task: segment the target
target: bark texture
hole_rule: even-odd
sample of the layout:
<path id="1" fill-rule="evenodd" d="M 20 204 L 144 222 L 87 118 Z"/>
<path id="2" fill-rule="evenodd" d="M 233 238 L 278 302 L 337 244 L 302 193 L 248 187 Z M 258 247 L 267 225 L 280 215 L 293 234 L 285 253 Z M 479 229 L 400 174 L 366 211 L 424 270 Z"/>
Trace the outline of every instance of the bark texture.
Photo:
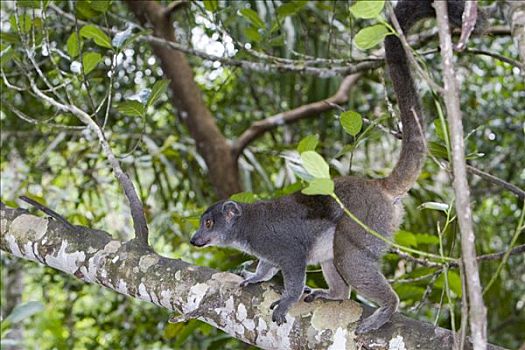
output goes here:
<path id="1" fill-rule="evenodd" d="M 358 337 L 353 332 L 363 311 L 361 305 L 350 300 L 342 302 L 325 302 L 319 301 L 309 304 L 300 302 L 292 308 L 287 317 L 287 323 L 280 327 L 271 321 L 270 304 L 278 298 L 277 287 L 269 283 L 243 288 L 238 287 L 241 277 L 233 274 L 191 265 L 183 261 L 159 256 L 148 247 L 132 241 L 124 242 L 113 240 L 107 232 L 76 226 L 72 228 L 57 221 L 32 215 L 23 210 L 4 208 L 0 210 L 0 249 L 16 256 L 55 268 L 87 282 L 101 285 L 128 296 L 147 301 L 169 310 L 181 313 L 180 320 L 196 318 L 216 327 L 245 342 L 266 349 L 330 349 L 335 350 L 363 348 L 384 349 L 427 349 L 431 350 L 450 349 L 453 343 L 453 333 L 425 322 L 413 320 L 398 314 L 380 330 Z"/>
<path id="2" fill-rule="evenodd" d="M 466 172 L 466 164 L 464 152 L 464 137 L 458 87 L 457 88 L 456 76 L 453 61 L 453 51 L 449 25 L 447 17 L 447 2 L 438 2 L 434 2 L 436 11 L 442 57 L 444 84 L 443 96 L 446 104 L 447 116 L 450 128 L 450 136 L 452 148 L 452 160 L 454 179 L 453 183 L 457 216 L 461 234 L 461 255 L 464 268 L 466 284 L 468 294 L 470 327 L 475 350 L 487 349 L 487 328 L 486 309 L 484 305 L 481 284 L 476 257 L 475 241 L 470 204 L 470 192 Z"/>
<path id="3" fill-rule="evenodd" d="M 507 15 L 507 19 L 510 25 L 511 29 L 512 36 L 519 53 L 522 64 L 525 64 L 525 1 L 507 1 L 508 9 Z M 521 73 L 525 75 L 525 71 Z"/>

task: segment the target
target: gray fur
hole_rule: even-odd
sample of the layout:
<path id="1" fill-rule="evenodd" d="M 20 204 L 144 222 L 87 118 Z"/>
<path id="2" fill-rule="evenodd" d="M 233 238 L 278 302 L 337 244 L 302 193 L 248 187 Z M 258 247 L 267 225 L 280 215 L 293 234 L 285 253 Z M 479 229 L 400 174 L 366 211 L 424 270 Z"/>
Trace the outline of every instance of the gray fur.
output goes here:
<path id="1" fill-rule="evenodd" d="M 388 247 L 386 243 L 369 234 L 351 219 L 346 217 L 334 200 L 325 196 L 307 196 L 299 193 L 277 199 L 248 204 L 225 201 L 214 204 L 202 215 L 200 228 L 192 238 L 191 243 L 198 246 L 216 245 L 234 247 L 258 257 L 260 261 L 255 273 L 250 275 L 242 282 L 242 286 L 268 280 L 280 269 L 283 274 L 285 288 L 281 299 L 274 303 L 273 320 L 279 324 L 286 322 L 285 316 L 291 305 L 299 300 L 304 290 L 306 265 L 320 263 L 329 290 L 315 290 L 304 299 L 309 302 L 319 298 L 340 300 L 348 298 L 349 286 L 353 287 L 357 292 L 378 305 L 378 309 L 359 324 L 356 333 L 364 333 L 377 329 L 387 322 L 398 307 L 399 299 L 381 272 L 379 263 Z M 341 177 L 335 179 L 335 192 L 349 210 L 368 226 L 386 237 L 391 238 L 401 221 L 403 212 L 399 197 L 403 195 L 412 187 L 419 175 L 425 156 L 424 124 L 418 97 L 403 48 L 396 36 L 388 36 L 385 43 L 387 63 L 400 109 L 403 126 L 403 141 L 400 159 L 389 176 L 383 179 L 371 180 L 355 177 Z M 405 33 L 417 20 L 435 15 L 430 0 L 413 1 L 405 0 L 398 3 L 394 11 Z M 449 0 L 449 16 L 453 24 L 461 23 L 463 1 Z M 211 219 L 213 226 L 207 228 L 206 224 Z"/>

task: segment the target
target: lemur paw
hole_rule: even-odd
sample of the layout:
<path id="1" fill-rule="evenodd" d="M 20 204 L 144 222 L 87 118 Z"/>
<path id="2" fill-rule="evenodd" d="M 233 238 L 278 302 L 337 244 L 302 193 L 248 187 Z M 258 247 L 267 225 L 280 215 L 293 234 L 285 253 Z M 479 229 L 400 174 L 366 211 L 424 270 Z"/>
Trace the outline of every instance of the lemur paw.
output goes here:
<path id="1" fill-rule="evenodd" d="M 254 284 L 261 283 L 262 281 L 254 276 L 247 278 L 240 283 L 240 287 L 245 287 L 249 285 Z"/>
<path id="2" fill-rule="evenodd" d="M 274 310 L 272 316 L 272 321 L 273 321 L 279 325 L 279 326 L 287 322 L 286 320 L 286 316 L 287 310 L 281 306 L 282 305 L 277 302 L 273 304 L 277 305 Z"/>

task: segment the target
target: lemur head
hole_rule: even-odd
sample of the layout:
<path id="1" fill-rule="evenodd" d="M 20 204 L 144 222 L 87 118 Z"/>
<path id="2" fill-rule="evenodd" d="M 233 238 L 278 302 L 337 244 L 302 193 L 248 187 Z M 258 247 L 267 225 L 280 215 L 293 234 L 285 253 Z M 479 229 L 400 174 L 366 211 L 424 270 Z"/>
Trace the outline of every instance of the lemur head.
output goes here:
<path id="1" fill-rule="evenodd" d="M 227 245 L 234 239 L 231 236 L 235 223 L 242 214 L 242 210 L 240 205 L 233 201 L 221 201 L 209 207 L 201 217 L 200 222 L 200 226 L 198 230 L 193 236 L 190 241 L 191 244 L 198 247 L 211 246 L 222 246 Z"/>

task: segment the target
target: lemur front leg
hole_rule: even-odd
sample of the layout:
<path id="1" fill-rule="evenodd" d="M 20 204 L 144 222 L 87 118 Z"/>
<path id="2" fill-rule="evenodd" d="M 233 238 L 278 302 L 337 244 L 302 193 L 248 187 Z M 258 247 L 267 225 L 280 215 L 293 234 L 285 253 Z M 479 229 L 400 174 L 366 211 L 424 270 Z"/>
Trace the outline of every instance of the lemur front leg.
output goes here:
<path id="1" fill-rule="evenodd" d="M 291 306 L 300 299 L 304 289 L 306 266 L 306 256 L 302 259 L 300 258 L 286 266 L 281 266 L 284 279 L 284 285 L 285 289 L 281 299 L 278 300 L 271 304 L 270 308 L 274 310 L 272 316 L 273 321 L 280 325 L 286 322 L 286 314 Z"/>
<path id="2" fill-rule="evenodd" d="M 243 274 L 245 278 L 240 284 L 241 287 L 244 287 L 248 285 L 266 281 L 270 280 L 279 270 L 276 266 L 265 260 L 261 259 L 258 264 L 255 273 L 247 272 L 249 271 L 244 271 Z"/>

